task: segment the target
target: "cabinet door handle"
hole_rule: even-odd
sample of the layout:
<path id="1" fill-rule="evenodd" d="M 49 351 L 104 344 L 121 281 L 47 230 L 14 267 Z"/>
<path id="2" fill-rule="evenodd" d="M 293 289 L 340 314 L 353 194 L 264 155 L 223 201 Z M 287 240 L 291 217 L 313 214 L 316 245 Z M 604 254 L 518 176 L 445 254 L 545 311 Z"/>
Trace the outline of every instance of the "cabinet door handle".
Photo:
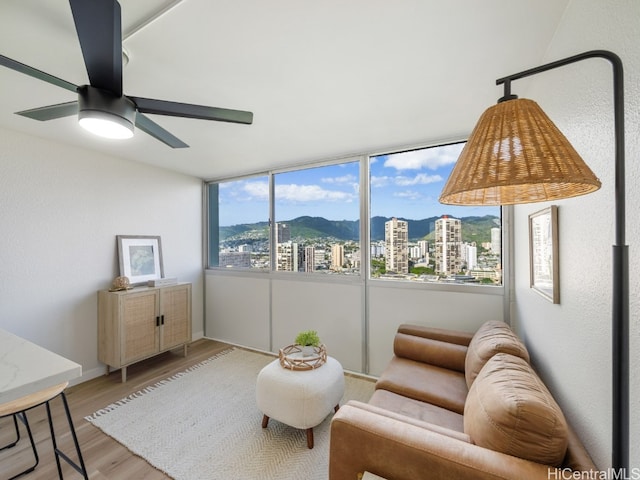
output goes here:
<path id="1" fill-rule="evenodd" d="M 165 323 L 164 315 L 161 315 L 161 325 L 164 325 Z"/>
<path id="2" fill-rule="evenodd" d="M 160 325 L 160 318 L 158 315 L 156 318 L 156 326 L 159 327 Z"/>

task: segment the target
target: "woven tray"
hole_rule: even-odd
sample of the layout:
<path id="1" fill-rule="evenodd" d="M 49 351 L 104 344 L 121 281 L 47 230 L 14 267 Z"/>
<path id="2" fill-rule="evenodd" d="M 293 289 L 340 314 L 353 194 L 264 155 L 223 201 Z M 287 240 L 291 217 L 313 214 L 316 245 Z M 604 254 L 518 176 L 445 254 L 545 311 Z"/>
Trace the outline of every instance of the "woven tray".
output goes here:
<path id="1" fill-rule="evenodd" d="M 293 344 L 279 350 L 279 360 L 282 367 L 291 370 L 312 370 L 320 367 L 326 362 L 327 356 L 325 344 L 323 344 L 318 347 L 314 347 L 314 355 L 310 356 L 302 356 L 302 350 L 300 346 Z"/>

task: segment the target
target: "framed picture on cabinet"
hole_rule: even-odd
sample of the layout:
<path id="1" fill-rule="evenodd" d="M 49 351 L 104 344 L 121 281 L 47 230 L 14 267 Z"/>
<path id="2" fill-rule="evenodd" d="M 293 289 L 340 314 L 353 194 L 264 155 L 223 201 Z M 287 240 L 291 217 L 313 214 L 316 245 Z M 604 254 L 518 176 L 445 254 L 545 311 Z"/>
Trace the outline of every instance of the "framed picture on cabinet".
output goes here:
<path id="1" fill-rule="evenodd" d="M 530 264 L 530 287 L 554 304 L 560 303 L 559 288 L 558 235 L 558 206 L 550 206 L 529 216 L 529 242 Z"/>
<path id="2" fill-rule="evenodd" d="M 117 235 L 117 241 L 120 271 L 120 275 L 128 277 L 131 285 L 146 285 L 149 280 L 164 278 L 161 242 L 160 236 Z"/>

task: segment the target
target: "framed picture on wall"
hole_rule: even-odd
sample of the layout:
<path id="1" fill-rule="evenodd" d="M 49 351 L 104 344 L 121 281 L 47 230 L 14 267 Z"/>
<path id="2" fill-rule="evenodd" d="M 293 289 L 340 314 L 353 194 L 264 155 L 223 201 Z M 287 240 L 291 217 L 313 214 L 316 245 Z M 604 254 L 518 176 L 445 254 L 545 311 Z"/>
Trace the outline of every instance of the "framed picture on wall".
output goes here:
<path id="1" fill-rule="evenodd" d="M 559 288 L 558 245 L 558 206 L 550 206 L 529 216 L 529 242 L 530 264 L 530 287 L 554 304 L 560 303 Z"/>
<path id="2" fill-rule="evenodd" d="M 160 236 L 117 235 L 117 241 L 120 271 L 120 275 L 128 277 L 131 285 L 141 285 L 146 284 L 148 280 L 152 280 L 164 278 L 161 242 Z"/>

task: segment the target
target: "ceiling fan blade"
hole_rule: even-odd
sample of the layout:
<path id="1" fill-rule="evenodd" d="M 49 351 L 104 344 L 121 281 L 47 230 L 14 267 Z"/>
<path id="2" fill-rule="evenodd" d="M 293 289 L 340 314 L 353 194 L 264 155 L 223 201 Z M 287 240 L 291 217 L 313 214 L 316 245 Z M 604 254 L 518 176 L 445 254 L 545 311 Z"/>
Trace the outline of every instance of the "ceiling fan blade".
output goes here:
<path id="1" fill-rule="evenodd" d="M 91 86 L 110 91 L 117 97 L 122 96 L 122 52 L 121 11 L 119 3 L 115 0 L 69 0 L 73 15 L 77 33 Z"/>
<path id="2" fill-rule="evenodd" d="M 235 110 L 205 106 L 137 97 L 129 97 L 136 104 L 138 111 L 146 113 L 200 119 L 245 124 L 252 124 L 253 120 L 253 112 Z"/>
<path id="3" fill-rule="evenodd" d="M 17 112 L 16 114 L 40 121 L 45 121 L 64 117 L 78 114 L 78 100 L 69 102 L 53 105 Z"/>
<path id="4" fill-rule="evenodd" d="M 35 78 L 71 91 L 76 93 L 77 86 L 64 80 L 49 74 L 7 57 L 0 55 L 0 64 L 6 67 Z"/>
<path id="5" fill-rule="evenodd" d="M 173 148 L 186 148 L 189 146 L 156 123 L 141 113 L 137 112 L 136 116 L 135 125 L 141 130 L 166 144 L 167 145 Z"/>

